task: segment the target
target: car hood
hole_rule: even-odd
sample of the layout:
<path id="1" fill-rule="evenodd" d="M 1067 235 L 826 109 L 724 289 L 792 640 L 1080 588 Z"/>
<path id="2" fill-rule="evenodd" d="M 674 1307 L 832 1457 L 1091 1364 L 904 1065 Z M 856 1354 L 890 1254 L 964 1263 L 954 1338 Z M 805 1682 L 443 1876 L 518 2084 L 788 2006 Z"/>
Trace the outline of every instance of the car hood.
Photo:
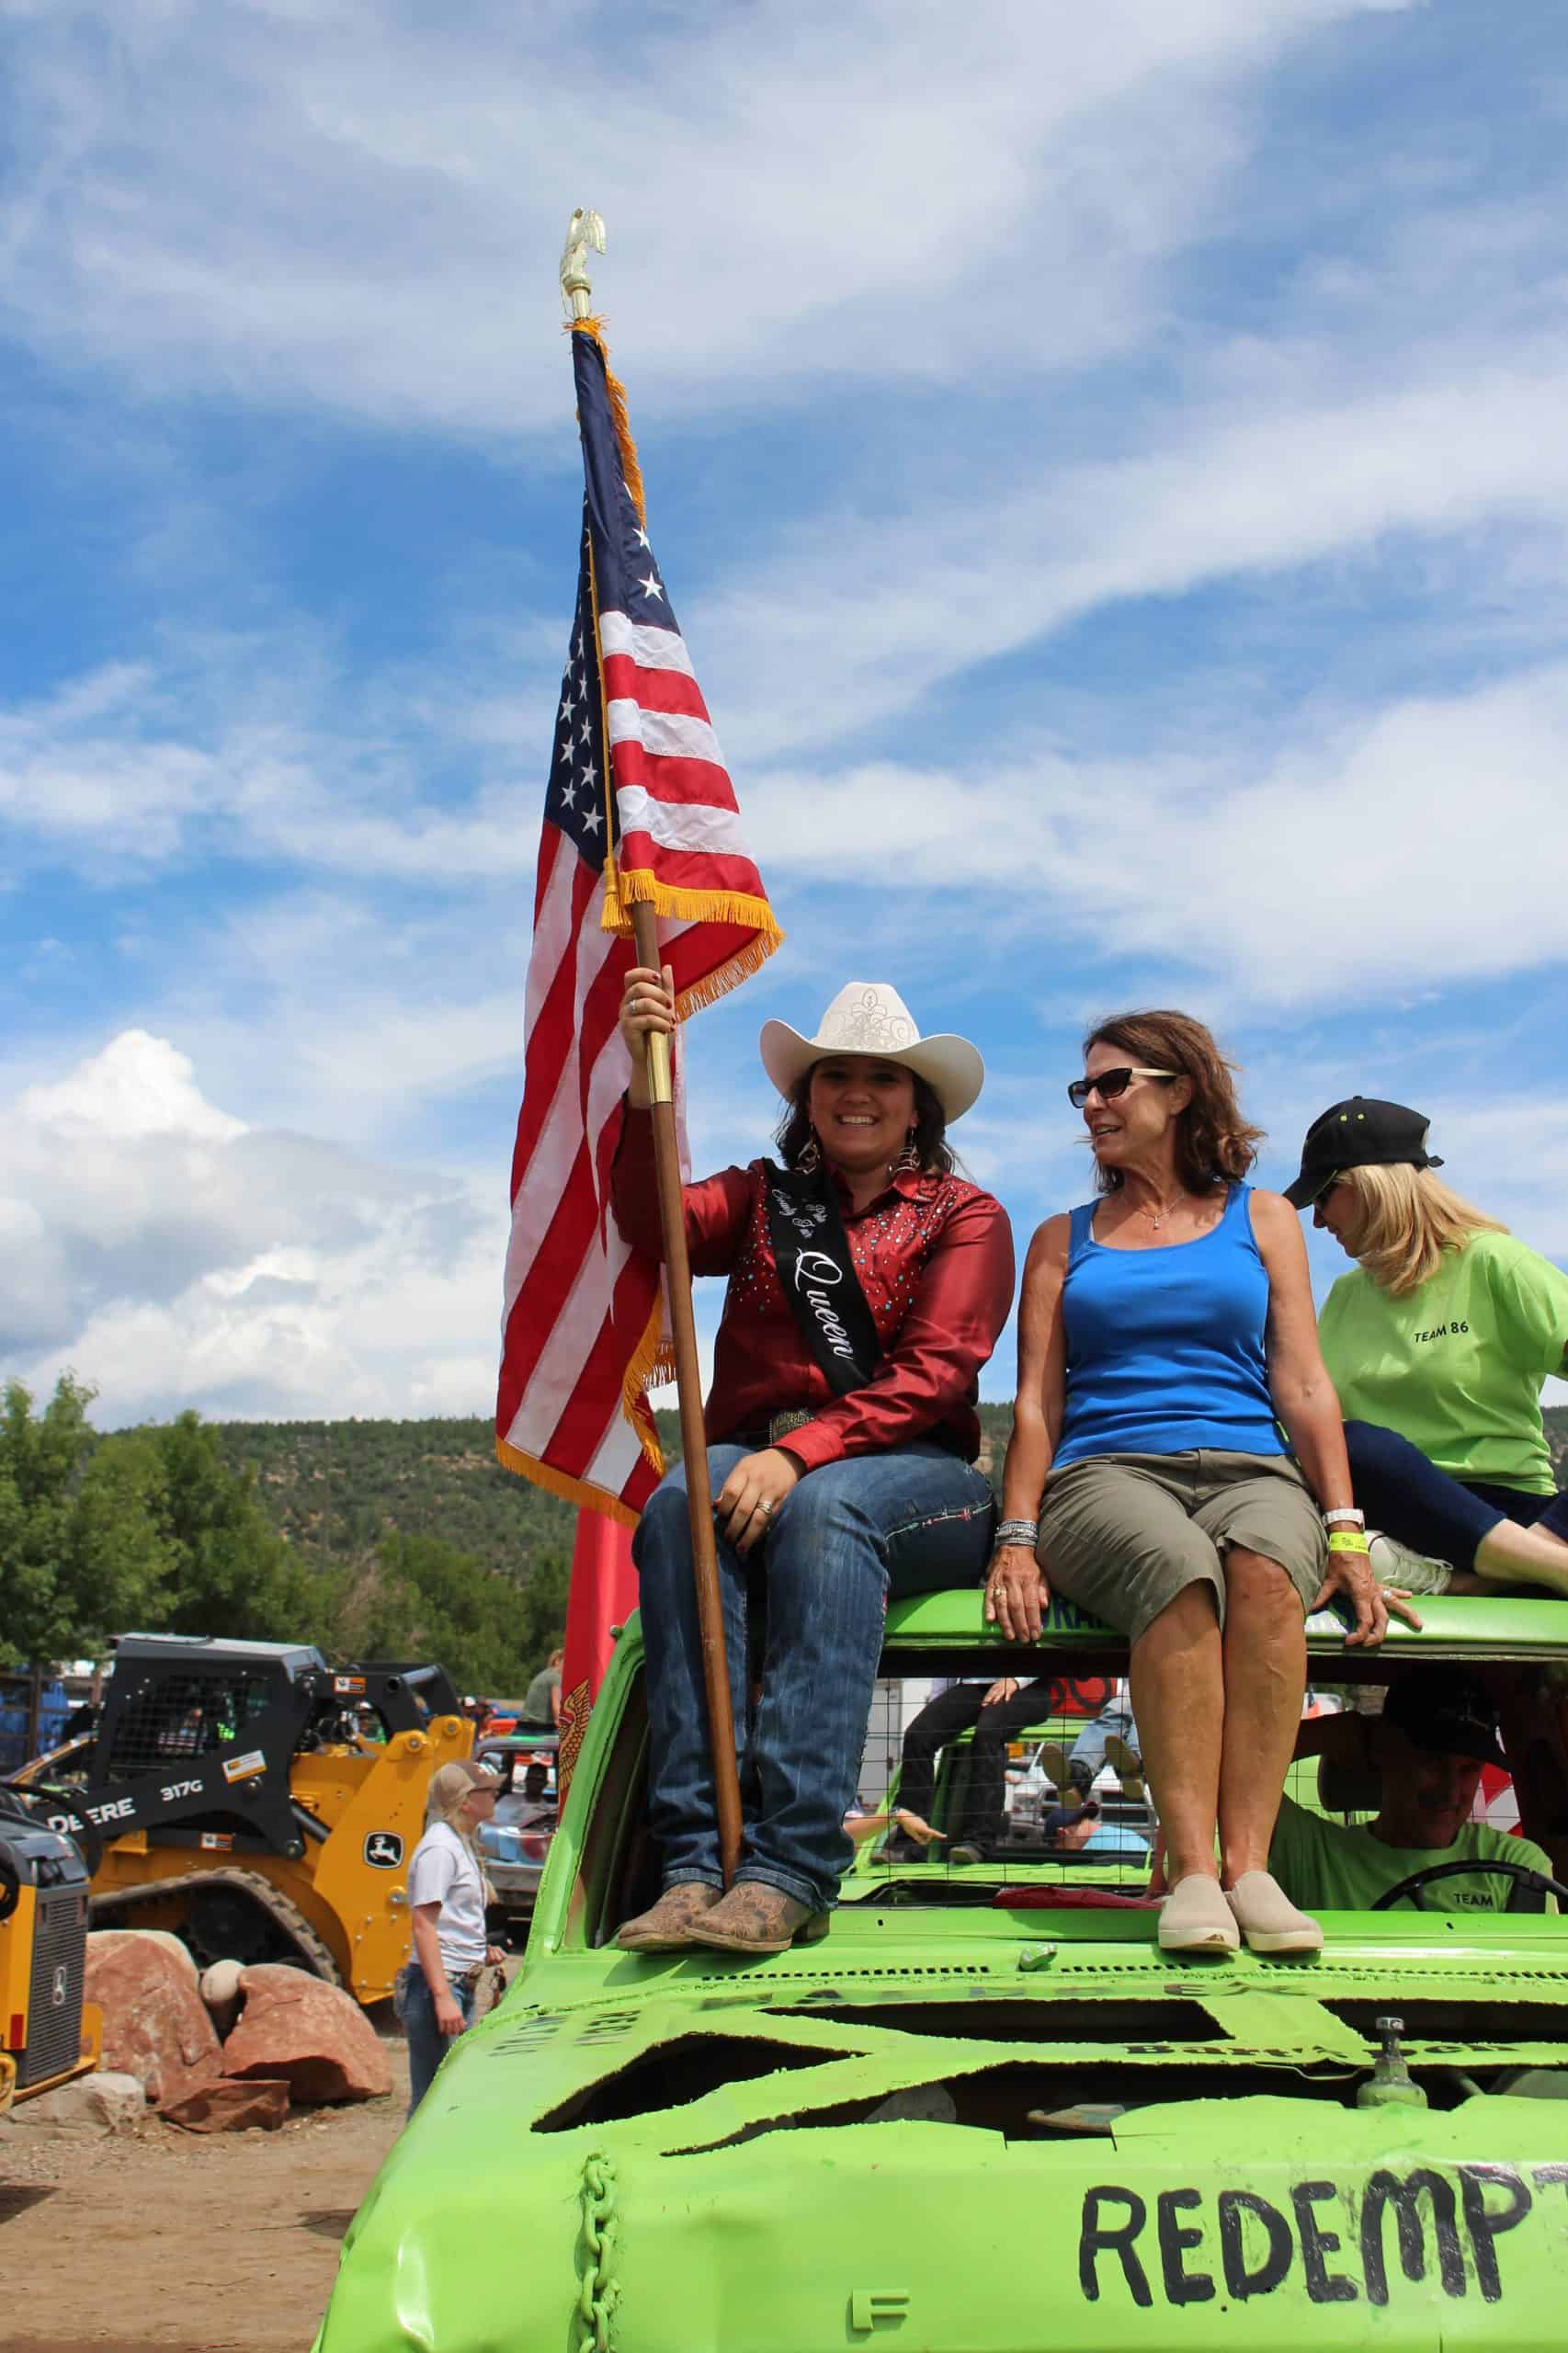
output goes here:
<path id="1" fill-rule="evenodd" d="M 1326 2303 L 1369 2306 L 1381 2341 L 1403 2347 L 1561 2345 L 1560 2268 L 1568 2241 L 1568 2101 L 1523 2092 L 1563 2087 L 1568 1978 L 1553 1940 L 1528 1957 L 1415 1927 L 1392 1954 L 1346 1944 L 1306 1970 L 1251 1961 L 1182 1966 L 1129 1941 L 978 1939 L 937 1963 L 819 1949 L 752 1968 L 710 1957 L 656 1967 L 592 1954 L 599 1984 L 565 1965 L 540 1972 L 564 1998 L 512 2000 L 454 2052 L 351 2230 L 318 2353 L 379 2353 L 396 2345 L 466 2353 L 568 2343 L 572 2317 L 610 2353 L 783 2353 L 862 2343 L 908 2353 L 1073 2353 L 1208 2346 L 1221 2311 L 1231 2346 L 1321 2345 Z M 1355 2104 L 1373 2081 L 1372 2013 L 1397 1996 L 1415 2021 L 1404 2048 L 1434 2106 Z"/>

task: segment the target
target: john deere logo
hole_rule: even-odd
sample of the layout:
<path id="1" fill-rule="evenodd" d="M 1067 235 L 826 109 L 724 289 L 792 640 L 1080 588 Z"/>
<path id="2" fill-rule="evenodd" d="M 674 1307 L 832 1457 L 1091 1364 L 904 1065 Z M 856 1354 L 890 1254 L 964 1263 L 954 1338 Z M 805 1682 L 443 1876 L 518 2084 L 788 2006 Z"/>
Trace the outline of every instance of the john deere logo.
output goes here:
<path id="1" fill-rule="evenodd" d="M 395 1870 L 402 1864 L 403 1854 L 403 1842 L 402 1836 L 393 1833 L 377 1832 L 367 1836 L 364 1847 L 364 1860 L 369 1867 L 380 1870 Z"/>
<path id="2" fill-rule="evenodd" d="M 51 2006 L 57 2008 L 64 2006 L 68 1994 L 68 1972 L 66 1965 L 60 1965 L 53 1972 L 51 1995 Z"/>

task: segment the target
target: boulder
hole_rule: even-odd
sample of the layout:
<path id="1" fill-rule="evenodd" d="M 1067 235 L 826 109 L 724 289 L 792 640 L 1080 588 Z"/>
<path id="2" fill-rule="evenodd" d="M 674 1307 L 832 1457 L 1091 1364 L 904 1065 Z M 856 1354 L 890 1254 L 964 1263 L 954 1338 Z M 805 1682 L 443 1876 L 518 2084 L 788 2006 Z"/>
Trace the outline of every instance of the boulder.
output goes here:
<path id="1" fill-rule="evenodd" d="M 199 1990 L 220 2035 L 226 2035 L 236 2021 L 241 2005 L 241 1984 L 244 1965 L 233 1960 L 222 1960 L 211 1964 L 201 1975 Z"/>
<path id="2" fill-rule="evenodd" d="M 191 2131 L 207 2132 L 249 2129 L 278 2130 L 285 2120 L 290 2106 L 290 2087 L 286 2079 L 239 2079 L 224 2077 L 162 2109 L 164 2120 Z"/>
<path id="3" fill-rule="evenodd" d="M 173 1958 L 187 1974 L 192 1985 L 199 1985 L 200 1973 L 199 1964 L 189 1949 L 176 1934 L 164 1930 L 131 1930 L 119 1932 L 138 1935 L 154 1942 Z"/>
<path id="4" fill-rule="evenodd" d="M 192 1972 L 169 1951 L 163 1937 L 139 1932 L 111 1931 L 91 1934 L 86 1940 L 85 1997 L 101 2007 L 104 2024 L 100 2068 L 136 2076 L 155 2108 L 181 2098 L 223 2074 L 222 2048 Z"/>
<path id="5" fill-rule="evenodd" d="M 18 2121 L 64 2125 L 79 2124 L 119 2133 L 135 2132 L 145 2115 L 147 2103 L 142 2082 L 133 2074 L 99 2072 L 74 2078 L 51 2091 L 19 2104 L 13 2112 Z"/>
<path id="6" fill-rule="evenodd" d="M 194 1956 L 181 1938 L 171 1931 L 152 1929 L 114 1928 L 92 1932 L 88 1940 L 133 1938 L 144 1944 L 154 1944 L 169 1955 L 180 1967 L 193 1985 L 199 1984 L 200 1972 Z"/>
<path id="7" fill-rule="evenodd" d="M 392 2090 L 391 2063 L 381 2042 L 352 1996 L 340 1987 L 285 1964 L 260 1964 L 244 1970 L 241 1984 L 244 2010 L 223 2048 L 222 2073 L 230 2077 L 285 2078 L 294 2101 L 308 2103 L 350 2101 L 383 2096 Z"/>

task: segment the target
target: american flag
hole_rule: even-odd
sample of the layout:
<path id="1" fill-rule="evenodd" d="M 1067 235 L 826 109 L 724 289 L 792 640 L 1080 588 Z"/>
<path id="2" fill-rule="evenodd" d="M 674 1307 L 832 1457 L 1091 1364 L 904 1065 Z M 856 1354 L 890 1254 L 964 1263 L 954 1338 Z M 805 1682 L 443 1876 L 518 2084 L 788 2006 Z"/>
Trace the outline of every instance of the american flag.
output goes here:
<path id="1" fill-rule="evenodd" d="M 620 389 L 608 374 L 596 322 L 580 322 L 572 335 L 585 487 L 576 609 L 556 722 L 539 857 L 533 945 L 526 992 L 524 1093 L 513 1160 L 496 1446 L 502 1462 L 581 1505 L 634 1521 L 664 1466 L 643 1393 L 661 1361 L 663 1303 L 658 1270 L 627 1250 L 608 1213 L 608 1181 L 631 1063 L 616 1022 L 625 972 L 634 962 L 628 903 L 653 903 L 682 1016 L 728 990 L 768 955 L 781 936 L 742 836 L 735 798 L 649 538 Z"/>

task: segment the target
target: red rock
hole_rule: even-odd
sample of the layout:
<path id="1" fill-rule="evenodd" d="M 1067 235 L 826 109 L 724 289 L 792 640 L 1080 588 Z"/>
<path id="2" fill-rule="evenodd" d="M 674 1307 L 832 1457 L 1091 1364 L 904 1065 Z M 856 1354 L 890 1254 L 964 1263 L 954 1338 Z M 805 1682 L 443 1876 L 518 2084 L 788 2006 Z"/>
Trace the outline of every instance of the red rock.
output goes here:
<path id="1" fill-rule="evenodd" d="M 392 2087 L 389 2058 L 381 2041 L 353 1997 L 339 1987 L 285 1964 L 259 1964 L 245 1970 L 240 1983 L 245 2007 L 222 2049 L 222 2073 L 231 2077 L 284 2077 L 294 2100 L 306 2103 L 349 2101 L 384 2096 Z"/>
<path id="2" fill-rule="evenodd" d="M 86 1941 L 85 1996 L 102 2009 L 104 2026 L 101 2068 L 137 2076 L 151 2104 L 160 2109 L 203 2087 L 223 2073 L 222 2047 L 192 1975 L 155 1938 L 131 1930 L 90 1933 Z"/>
<path id="3" fill-rule="evenodd" d="M 223 2077 L 161 2109 L 165 2120 L 188 2131 L 205 2132 L 257 2128 L 269 2131 L 279 2129 L 288 2114 L 290 2100 L 290 2083 L 282 2079 Z"/>

